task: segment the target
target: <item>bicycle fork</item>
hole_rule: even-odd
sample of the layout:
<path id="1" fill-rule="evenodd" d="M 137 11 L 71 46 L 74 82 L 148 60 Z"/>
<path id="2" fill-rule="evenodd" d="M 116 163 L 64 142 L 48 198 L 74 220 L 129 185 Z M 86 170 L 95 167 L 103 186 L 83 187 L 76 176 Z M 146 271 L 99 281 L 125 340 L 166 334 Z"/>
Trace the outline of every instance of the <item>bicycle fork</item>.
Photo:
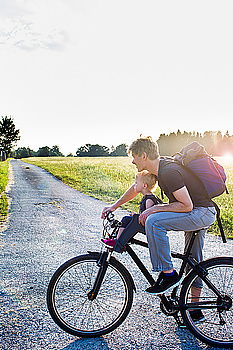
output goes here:
<path id="1" fill-rule="evenodd" d="M 94 283 L 93 288 L 89 291 L 87 295 L 89 300 L 93 301 L 97 296 L 104 278 L 107 270 L 108 265 L 112 252 L 110 251 L 106 251 L 101 254 L 97 264 L 99 266 L 99 270 Z"/>

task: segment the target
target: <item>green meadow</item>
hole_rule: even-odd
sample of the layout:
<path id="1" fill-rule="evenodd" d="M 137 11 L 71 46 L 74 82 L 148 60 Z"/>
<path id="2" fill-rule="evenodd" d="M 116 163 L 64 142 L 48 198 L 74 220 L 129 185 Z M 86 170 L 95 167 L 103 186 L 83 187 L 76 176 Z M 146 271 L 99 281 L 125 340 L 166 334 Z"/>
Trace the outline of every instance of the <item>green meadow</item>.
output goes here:
<path id="1" fill-rule="evenodd" d="M 124 193 L 127 188 L 131 185 L 134 180 L 135 174 L 135 166 L 131 162 L 129 157 L 51 157 L 36 157 L 32 158 L 25 158 L 23 161 L 39 166 L 48 171 L 67 184 L 81 192 L 110 203 L 112 203 Z M 130 203 L 126 204 L 125 208 L 132 210 L 138 209 L 139 197 Z"/>
<path id="2" fill-rule="evenodd" d="M 8 201 L 7 196 L 5 192 L 6 187 L 8 182 L 8 170 L 9 164 L 8 160 L 6 161 L 0 162 L 0 225 L 6 219 L 8 211 Z"/>
<path id="3" fill-rule="evenodd" d="M 48 171 L 68 185 L 84 193 L 107 202 L 112 203 L 124 193 L 127 188 L 131 185 L 134 180 L 136 169 L 132 163 L 130 157 L 52 157 L 42 158 L 36 157 L 23 159 L 26 162 L 39 166 Z M 227 175 L 227 186 L 230 194 L 224 194 L 217 198 L 215 200 L 221 209 L 221 216 L 225 232 L 229 237 L 233 238 L 233 159 L 221 157 L 217 159 L 225 168 Z M 132 201 L 124 205 L 124 208 L 134 211 L 138 211 L 138 206 L 141 198 L 140 194 Z M 210 229 L 213 234 L 218 233 L 218 227 L 216 223 Z M 158 187 L 154 193 L 160 196 L 160 191 Z"/>

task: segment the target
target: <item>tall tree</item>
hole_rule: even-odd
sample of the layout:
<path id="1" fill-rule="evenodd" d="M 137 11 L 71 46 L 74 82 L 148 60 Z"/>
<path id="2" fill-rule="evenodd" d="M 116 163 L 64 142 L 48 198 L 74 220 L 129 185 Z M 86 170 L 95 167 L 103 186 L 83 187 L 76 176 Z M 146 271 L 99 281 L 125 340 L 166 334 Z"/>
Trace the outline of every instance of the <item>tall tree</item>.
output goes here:
<path id="1" fill-rule="evenodd" d="M 91 144 L 86 144 L 83 146 L 79 147 L 76 153 L 76 155 L 81 157 L 84 156 L 88 156 L 89 151 Z"/>
<path id="2" fill-rule="evenodd" d="M 37 156 L 40 157 L 49 157 L 50 155 L 50 148 L 47 146 L 43 146 L 45 147 L 40 147 L 37 152 Z"/>
<path id="3" fill-rule="evenodd" d="M 109 149 L 108 147 L 97 144 L 94 145 L 90 144 L 84 144 L 86 145 L 82 146 L 77 150 L 76 155 L 81 157 L 84 156 L 88 157 L 101 156 L 108 156 L 109 154 Z"/>
<path id="4" fill-rule="evenodd" d="M 9 156 L 11 152 L 13 147 L 20 138 L 19 132 L 20 133 L 19 129 L 16 129 L 13 119 L 10 117 L 4 116 L 6 117 L 1 117 L 0 124 L 0 148 L 4 150 L 5 151 L 7 156 Z"/>
<path id="5" fill-rule="evenodd" d="M 52 156 L 57 156 L 62 157 L 64 156 L 60 150 L 58 145 L 54 145 L 50 150 L 49 155 Z"/>
<path id="6" fill-rule="evenodd" d="M 13 152 L 13 156 L 16 158 L 20 158 L 18 159 L 24 158 L 31 157 L 35 155 L 35 152 L 28 147 L 27 148 L 25 147 L 21 147 L 17 149 Z"/>
<path id="7" fill-rule="evenodd" d="M 121 144 L 117 146 L 116 147 L 115 149 L 112 145 L 112 152 L 109 154 L 112 156 L 127 156 L 127 145 L 125 144 Z"/>

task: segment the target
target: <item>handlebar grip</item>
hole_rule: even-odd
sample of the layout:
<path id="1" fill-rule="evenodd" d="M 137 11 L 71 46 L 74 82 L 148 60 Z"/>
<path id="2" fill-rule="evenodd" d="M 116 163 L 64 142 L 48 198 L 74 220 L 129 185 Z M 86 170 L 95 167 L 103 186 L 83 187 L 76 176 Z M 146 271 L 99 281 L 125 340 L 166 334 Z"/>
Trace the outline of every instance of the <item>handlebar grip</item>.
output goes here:
<path id="1" fill-rule="evenodd" d="M 114 217 L 114 215 L 112 211 L 109 211 L 106 216 L 106 217 L 108 221 L 112 221 Z"/>

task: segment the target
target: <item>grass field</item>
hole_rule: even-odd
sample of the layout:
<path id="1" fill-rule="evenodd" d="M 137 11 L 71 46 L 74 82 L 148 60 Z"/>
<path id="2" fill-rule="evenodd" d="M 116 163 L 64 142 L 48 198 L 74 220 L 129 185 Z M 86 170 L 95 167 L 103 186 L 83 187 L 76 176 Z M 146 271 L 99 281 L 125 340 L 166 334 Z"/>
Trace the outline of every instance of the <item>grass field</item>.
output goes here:
<path id="1" fill-rule="evenodd" d="M 5 162 L 0 162 L 0 225 L 6 219 L 8 211 L 8 200 L 5 191 L 8 181 L 8 172 L 9 162 L 7 161 L 3 161 Z"/>
<path id="2" fill-rule="evenodd" d="M 129 157 L 85 157 L 81 158 L 73 157 L 57 157 L 39 158 L 32 158 L 22 159 L 26 162 L 37 165 L 45 169 L 64 182 L 74 188 L 84 193 L 107 202 L 112 203 L 123 194 L 126 189 L 131 185 L 134 180 L 136 169 Z M 216 201 L 221 209 L 221 216 L 225 232 L 233 239 L 233 158 L 218 158 L 219 163 L 223 165 L 227 173 L 227 185 L 230 195 L 224 194 L 217 198 Z M 139 196 L 132 201 L 126 204 L 124 208 L 129 210 L 138 211 L 138 205 L 142 196 Z M 218 229 L 217 224 L 214 224 L 211 229 L 212 233 L 217 233 Z M 160 195 L 160 191 L 157 187 L 155 194 Z"/>

